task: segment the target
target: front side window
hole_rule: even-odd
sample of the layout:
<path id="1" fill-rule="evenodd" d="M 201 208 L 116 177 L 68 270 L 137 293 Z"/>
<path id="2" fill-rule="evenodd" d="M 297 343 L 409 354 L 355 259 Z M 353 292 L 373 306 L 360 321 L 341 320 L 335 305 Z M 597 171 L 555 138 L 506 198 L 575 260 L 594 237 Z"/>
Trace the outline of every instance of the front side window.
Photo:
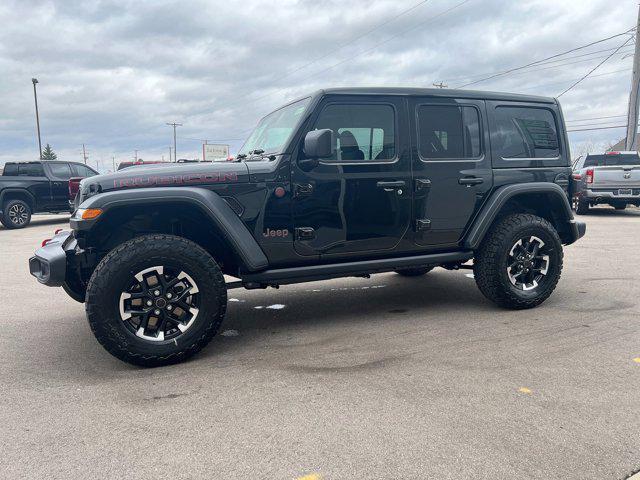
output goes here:
<path id="1" fill-rule="evenodd" d="M 294 129 L 300 121 L 310 100 L 308 97 L 275 111 L 261 119 L 245 143 L 238 153 L 238 155 L 246 155 L 257 150 L 261 150 L 265 154 L 276 154 L 281 152 L 287 141 L 293 133 Z"/>
<path id="2" fill-rule="evenodd" d="M 430 160 L 479 158 L 481 154 L 481 134 L 479 113 L 475 107 L 467 106 L 443 105 L 420 105 L 418 109 L 418 129 L 420 158 Z"/>
<path id="3" fill-rule="evenodd" d="M 71 176 L 71 171 L 68 164 L 64 163 L 50 163 L 49 167 L 53 176 L 60 179 L 68 180 Z"/>
<path id="4" fill-rule="evenodd" d="M 20 176 L 24 176 L 39 177 L 46 176 L 43 169 L 42 164 L 38 163 L 25 163 L 23 164 L 19 164 L 18 171 Z"/>
<path id="5" fill-rule="evenodd" d="M 395 115 L 393 107 L 389 105 L 343 104 L 330 104 L 323 109 L 315 123 L 314 129 L 332 129 L 337 139 L 337 149 L 333 156 L 326 160 L 331 161 L 348 162 L 359 161 L 382 161 L 394 159 L 396 155 L 395 138 Z"/>
<path id="6" fill-rule="evenodd" d="M 560 156 L 559 141 L 554 116 L 550 110 L 540 108 L 518 107 L 502 107 L 496 107 L 495 114 L 496 129 L 492 132 L 492 148 L 497 155 L 504 159 L 533 158 L 555 158 Z"/>

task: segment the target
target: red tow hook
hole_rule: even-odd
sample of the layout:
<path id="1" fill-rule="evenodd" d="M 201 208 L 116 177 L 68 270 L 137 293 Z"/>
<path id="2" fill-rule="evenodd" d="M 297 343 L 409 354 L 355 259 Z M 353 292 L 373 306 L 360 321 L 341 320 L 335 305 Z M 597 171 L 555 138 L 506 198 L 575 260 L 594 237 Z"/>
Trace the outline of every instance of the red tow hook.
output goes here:
<path id="1" fill-rule="evenodd" d="M 48 238 L 50 239 L 46 239 L 42 241 L 41 247 L 47 246 L 45 245 L 53 239 Z"/>
<path id="2" fill-rule="evenodd" d="M 54 232 L 54 235 L 56 235 L 62 231 L 64 230 L 62 228 L 58 228 L 60 229 L 56 229 Z"/>

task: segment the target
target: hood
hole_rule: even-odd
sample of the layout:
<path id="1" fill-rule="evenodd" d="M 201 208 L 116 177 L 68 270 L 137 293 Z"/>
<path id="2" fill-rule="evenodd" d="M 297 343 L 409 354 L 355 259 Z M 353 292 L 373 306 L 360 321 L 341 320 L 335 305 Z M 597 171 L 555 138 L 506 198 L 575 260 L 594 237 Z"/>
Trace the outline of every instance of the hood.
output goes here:
<path id="1" fill-rule="evenodd" d="M 249 173 L 246 163 L 179 163 L 132 166 L 111 174 L 98 175 L 81 180 L 81 191 L 103 192 L 122 189 L 170 186 L 199 186 L 241 183 L 249 182 Z"/>

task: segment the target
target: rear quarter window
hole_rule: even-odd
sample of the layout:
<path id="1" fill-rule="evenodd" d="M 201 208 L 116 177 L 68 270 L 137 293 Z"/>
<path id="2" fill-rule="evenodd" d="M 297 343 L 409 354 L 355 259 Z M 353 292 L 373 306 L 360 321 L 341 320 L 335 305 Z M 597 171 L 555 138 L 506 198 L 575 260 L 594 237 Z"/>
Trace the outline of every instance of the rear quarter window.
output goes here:
<path id="1" fill-rule="evenodd" d="M 494 166 L 505 167 L 570 166 L 570 162 L 563 150 L 563 139 L 564 135 L 559 119 L 551 105 L 547 106 L 527 105 L 515 105 L 501 104 L 495 106 L 492 113 L 491 132 L 491 141 L 492 155 Z"/>

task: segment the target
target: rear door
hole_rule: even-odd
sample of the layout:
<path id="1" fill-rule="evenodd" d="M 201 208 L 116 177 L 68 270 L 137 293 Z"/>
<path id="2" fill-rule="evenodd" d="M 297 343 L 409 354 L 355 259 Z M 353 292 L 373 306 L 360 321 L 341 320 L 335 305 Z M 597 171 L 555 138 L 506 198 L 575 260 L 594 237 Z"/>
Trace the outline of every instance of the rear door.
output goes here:
<path id="1" fill-rule="evenodd" d="M 418 97 L 410 100 L 409 109 L 413 124 L 411 130 L 415 135 L 413 143 L 414 195 L 414 220 L 415 242 L 420 245 L 452 245 L 460 241 L 468 224 L 482 204 L 493 183 L 490 155 L 488 151 L 488 126 L 486 118 L 484 100 L 474 100 L 446 98 Z"/>
<path id="2" fill-rule="evenodd" d="M 66 210 L 69 206 L 69 197 L 68 182 L 72 174 L 69 164 L 62 162 L 52 162 L 46 164 L 49 170 L 51 181 L 51 185 L 52 207 L 56 209 Z"/>
<path id="3" fill-rule="evenodd" d="M 332 158 L 322 160 L 316 168 L 307 172 L 299 168 L 296 161 L 293 166 L 292 179 L 294 192 L 293 216 L 296 229 L 295 250 L 302 255 L 338 255 L 359 252 L 372 253 L 394 249 L 408 231 L 411 215 L 411 171 L 405 98 L 393 96 L 349 96 L 339 95 L 323 99 L 311 120 L 311 127 L 307 130 L 332 129 L 337 140 L 337 150 Z M 298 160 L 304 155 L 300 147 Z"/>

